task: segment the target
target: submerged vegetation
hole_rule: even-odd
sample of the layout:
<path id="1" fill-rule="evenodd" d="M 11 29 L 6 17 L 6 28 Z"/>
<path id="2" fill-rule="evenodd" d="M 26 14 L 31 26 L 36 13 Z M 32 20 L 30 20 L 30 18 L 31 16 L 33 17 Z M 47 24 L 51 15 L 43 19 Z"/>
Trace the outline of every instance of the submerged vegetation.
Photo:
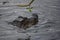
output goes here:
<path id="1" fill-rule="evenodd" d="M 32 10 L 33 6 L 32 8 L 31 5 L 35 0 L 30 0 L 32 1 L 26 4 L 22 4 L 12 5 L 13 6 L 23 7 L 27 7 L 29 8 L 25 8 L 30 12 L 32 12 Z M 5 1 L 1 3 L 4 5 L 7 3 L 9 3 L 9 1 Z M 11 5 L 10 4 L 10 6 L 11 6 Z"/>
<path id="2" fill-rule="evenodd" d="M 29 7 L 25 9 L 28 9 L 30 13 L 31 11 L 32 13 L 32 8 L 34 7 L 30 7 L 31 5 L 35 0 L 30 0 L 32 1 L 28 4 L 18 4 L 17 6 L 21 7 L 25 7 L 29 6 Z"/>
<path id="3" fill-rule="evenodd" d="M 21 4 L 15 5 L 21 7 L 26 7 L 31 5 L 31 4 L 35 1 L 33 0 L 28 4 Z"/>

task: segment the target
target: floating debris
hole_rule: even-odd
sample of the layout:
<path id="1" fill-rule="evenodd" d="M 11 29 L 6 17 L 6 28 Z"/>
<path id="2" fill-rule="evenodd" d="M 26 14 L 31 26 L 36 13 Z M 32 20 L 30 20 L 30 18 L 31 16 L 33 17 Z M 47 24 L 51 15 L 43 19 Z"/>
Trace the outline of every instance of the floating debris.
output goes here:
<path id="1" fill-rule="evenodd" d="M 12 22 L 10 22 L 8 23 L 14 26 L 16 26 L 25 30 L 28 28 L 30 28 L 32 26 L 37 24 L 38 22 L 38 15 L 36 14 L 32 14 L 32 17 L 30 18 L 19 16 L 18 18 L 19 20 L 16 19 Z M 24 19 L 20 21 L 19 17 L 20 18 Z"/>

